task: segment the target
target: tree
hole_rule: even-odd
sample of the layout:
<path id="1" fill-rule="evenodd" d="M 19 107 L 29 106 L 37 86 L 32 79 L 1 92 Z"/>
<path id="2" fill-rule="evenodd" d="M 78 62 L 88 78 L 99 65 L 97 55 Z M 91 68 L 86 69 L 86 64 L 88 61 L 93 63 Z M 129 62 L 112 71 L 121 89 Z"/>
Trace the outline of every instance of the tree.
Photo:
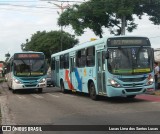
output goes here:
<path id="1" fill-rule="evenodd" d="M 137 15 L 141 20 L 141 17 L 145 14 L 149 15 L 151 20 L 155 25 L 159 25 L 160 21 L 160 5 L 159 0 L 132 0 L 134 1 L 128 0 L 92 0 L 85 2 L 80 5 L 73 5 L 73 7 L 68 9 L 62 13 L 59 19 L 58 20 L 58 25 L 65 26 L 71 25 L 77 35 L 80 35 L 84 33 L 84 29 L 86 28 L 90 28 L 94 33 L 100 37 L 102 37 L 103 32 L 103 28 L 108 28 L 111 34 L 117 35 L 124 34 L 125 34 L 125 27 L 128 32 L 132 32 L 133 30 L 137 28 L 137 24 L 134 21 L 134 15 Z"/>
<path id="2" fill-rule="evenodd" d="M 45 55 L 48 60 L 50 61 L 51 54 L 55 53 L 59 51 L 60 51 L 61 37 L 63 37 L 62 43 L 63 45 L 63 50 L 73 47 L 73 46 L 79 42 L 77 41 L 79 40 L 75 39 L 75 36 L 70 34 L 63 31 L 53 31 L 49 32 L 43 31 L 42 32 L 38 31 L 34 34 L 33 34 L 29 42 L 29 39 L 26 40 L 26 43 L 22 43 L 21 45 L 21 49 L 24 51 L 39 51 L 44 52 Z"/>

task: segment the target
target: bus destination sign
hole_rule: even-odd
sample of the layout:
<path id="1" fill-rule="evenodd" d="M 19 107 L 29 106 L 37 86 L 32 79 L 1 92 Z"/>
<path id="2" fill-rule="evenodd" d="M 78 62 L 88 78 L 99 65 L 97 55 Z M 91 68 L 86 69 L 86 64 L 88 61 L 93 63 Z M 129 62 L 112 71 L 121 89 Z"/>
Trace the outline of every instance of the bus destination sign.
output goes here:
<path id="1" fill-rule="evenodd" d="M 131 46 L 137 45 L 135 46 L 140 45 L 145 45 L 149 46 L 149 44 L 150 44 L 148 39 L 146 38 L 126 38 L 123 37 L 119 38 L 109 38 L 107 44 L 108 42 L 108 46 L 127 46 L 125 45 L 129 46 L 133 45 Z"/>
<path id="2" fill-rule="evenodd" d="M 42 54 L 34 53 L 28 53 L 30 54 L 26 53 L 18 53 L 20 54 L 15 54 L 14 58 L 17 59 L 39 59 L 43 58 L 43 55 Z"/>

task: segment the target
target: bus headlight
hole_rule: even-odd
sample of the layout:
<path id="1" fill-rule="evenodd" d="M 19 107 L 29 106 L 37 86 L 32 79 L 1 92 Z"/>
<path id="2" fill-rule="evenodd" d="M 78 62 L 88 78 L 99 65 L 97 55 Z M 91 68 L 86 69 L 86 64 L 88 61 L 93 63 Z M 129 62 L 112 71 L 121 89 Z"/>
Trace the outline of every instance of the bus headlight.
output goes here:
<path id="1" fill-rule="evenodd" d="M 152 85 L 154 81 L 154 78 L 151 76 L 150 75 L 147 79 L 147 85 Z"/>
<path id="2" fill-rule="evenodd" d="M 109 84 L 111 84 L 111 86 L 116 87 L 121 87 L 121 85 L 116 81 L 112 79 L 108 79 Z"/>
<path id="3" fill-rule="evenodd" d="M 39 83 L 45 83 L 46 81 L 46 79 L 44 78 L 40 80 Z"/>
<path id="4" fill-rule="evenodd" d="M 13 81 L 18 84 L 22 84 L 21 83 L 18 79 L 14 78 L 13 77 Z"/>

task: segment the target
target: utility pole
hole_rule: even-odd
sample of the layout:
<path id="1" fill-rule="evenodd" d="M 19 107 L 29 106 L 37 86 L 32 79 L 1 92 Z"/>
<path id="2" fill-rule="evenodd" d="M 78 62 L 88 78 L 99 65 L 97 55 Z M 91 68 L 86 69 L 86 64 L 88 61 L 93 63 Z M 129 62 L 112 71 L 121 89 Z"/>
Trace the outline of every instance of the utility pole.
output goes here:
<path id="1" fill-rule="evenodd" d="M 121 35 L 125 35 L 125 31 L 126 21 L 126 16 L 124 15 L 122 15 L 121 20 Z M 124 10 L 125 5 L 124 7 L 124 0 L 121 0 L 121 3 Z"/>
<path id="2" fill-rule="evenodd" d="M 58 14 L 61 15 L 62 14 L 64 10 L 65 9 L 71 6 L 69 4 L 65 6 L 64 7 L 62 1 L 61 4 L 57 4 L 49 1 L 48 3 L 50 3 L 56 6 L 61 9 L 61 14 L 59 14 L 59 11 Z M 62 45 L 63 41 L 63 26 L 61 26 L 61 40 L 60 41 L 61 45 L 60 49 L 62 52 L 63 48 L 63 43 Z"/>
<path id="3" fill-rule="evenodd" d="M 125 35 L 125 31 L 126 21 L 126 16 L 122 16 L 122 17 L 121 21 L 122 19 L 121 27 L 121 35 Z"/>

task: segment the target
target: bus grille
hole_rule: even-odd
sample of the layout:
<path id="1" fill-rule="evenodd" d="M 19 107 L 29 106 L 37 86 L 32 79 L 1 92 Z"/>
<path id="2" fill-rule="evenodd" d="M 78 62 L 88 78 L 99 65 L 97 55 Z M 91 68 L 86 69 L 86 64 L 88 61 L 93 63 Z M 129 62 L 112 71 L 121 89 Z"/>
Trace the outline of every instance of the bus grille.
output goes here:
<path id="1" fill-rule="evenodd" d="M 133 84 L 123 84 L 124 87 L 139 87 L 143 86 L 143 83 L 133 83 L 135 84 L 131 83 Z"/>
<path id="2" fill-rule="evenodd" d="M 128 92 L 139 92 L 143 89 L 141 88 L 135 88 L 137 89 L 133 88 L 135 89 L 125 89 L 127 93 Z"/>
<path id="3" fill-rule="evenodd" d="M 25 85 L 25 87 L 36 87 L 36 85 L 34 84 L 32 85 Z"/>
<path id="4" fill-rule="evenodd" d="M 130 81 L 135 82 L 144 81 L 146 78 L 147 77 L 143 77 L 139 78 L 120 78 L 121 81 L 126 82 L 132 82 Z"/>

